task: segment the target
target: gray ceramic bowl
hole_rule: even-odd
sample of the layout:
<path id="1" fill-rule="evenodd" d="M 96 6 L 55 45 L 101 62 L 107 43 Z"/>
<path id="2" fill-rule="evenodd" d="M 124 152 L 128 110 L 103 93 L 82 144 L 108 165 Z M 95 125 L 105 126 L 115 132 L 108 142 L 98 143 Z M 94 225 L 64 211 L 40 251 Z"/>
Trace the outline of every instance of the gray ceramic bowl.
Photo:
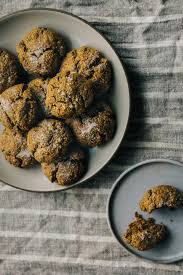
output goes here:
<path id="1" fill-rule="evenodd" d="M 182 182 L 183 176 L 183 164 L 172 160 L 156 159 L 154 160 L 150 160 L 144 161 L 133 166 L 120 175 L 114 184 L 110 194 L 107 207 L 108 223 L 111 230 L 117 242 L 129 252 L 137 256 L 150 261 L 154 261 L 157 263 L 171 263 L 183 259 L 183 241 L 182 237 L 183 219 L 183 206 L 177 209 L 171 210 L 167 208 L 161 208 L 154 211 L 150 214 L 140 211 L 138 203 L 144 192 L 154 186 L 163 184 L 166 185 L 171 185 L 175 187 L 180 191 L 183 192 L 183 186 Z M 157 223 L 163 223 L 167 228 L 167 238 L 152 249 L 145 251 L 139 251 L 128 245 L 121 239 L 122 233 L 126 231 L 128 224 L 133 220 L 135 211 L 141 214 L 146 218 L 153 217 Z"/>
<path id="2" fill-rule="evenodd" d="M 50 183 L 43 175 L 40 168 L 22 169 L 16 168 L 8 164 L 4 159 L 2 155 L 0 157 L 0 180 L 8 184 L 18 188 L 30 191 L 44 192 L 53 191 L 64 190 L 86 181 L 92 177 L 102 169 L 112 157 L 117 150 L 123 138 L 128 122 L 130 105 L 129 90 L 126 76 L 121 62 L 115 51 L 107 40 L 98 32 L 85 21 L 73 15 L 60 11 L 48 9 L 28 9 L 30 10 L 19 11 L 0 19 L 0 47 L 4 47 L 15 54 L 15 46 L 25 33 L 29 31 L 36 26 L 41 26 L 51 28 L 64 36 L 70 48 L 76 48 L 85 45 L 91 46 L 96 48 L 104 54 L 111 62 L 113 69 L 113 85 L 110 94 L 110 99 L 117 118 L 117 129 L 113 140 L 103 146 L 101 146 L 90 151 L 90 157 L 88 171 L 82 179 L 76 183 L 68 187 L 62 187 L 54 183 Z"/>

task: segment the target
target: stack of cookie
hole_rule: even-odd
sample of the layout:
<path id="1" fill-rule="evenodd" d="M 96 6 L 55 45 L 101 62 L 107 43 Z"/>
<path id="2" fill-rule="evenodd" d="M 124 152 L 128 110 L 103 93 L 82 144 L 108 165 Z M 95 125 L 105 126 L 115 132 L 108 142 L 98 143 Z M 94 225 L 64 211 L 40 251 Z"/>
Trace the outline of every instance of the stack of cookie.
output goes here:
<path id="1" fill-rule="evenodd" d="M 87 148 L 98 146 L 112 139 L 115 129 L 115 118 L 112 109 L 106 101 L 106 95 L 111 85 L 112 75 L 111 67 L 109 61 L 96 49 L 84 46 L 68 52 L 65 58 L 66 48 L 64 40 L 59 34 L 45 28 L 38 27 L 27 33 L 23 39 L 17 44 L 16 48 L 18 59 L 17 59 L 5 49 L 0 49 L 0 121 L 3 125 L 4 129 L 0 136 L 0 149 L 9 163 L 17 167 L 26 167 L 37 162 L 41 164 L 44 174 L 48 177 L 50 181 L 55 181 L 61 185 L 67 185 L 75 182 L 80 179 L 86 171 L 86 158 L 88 154 Z"/>

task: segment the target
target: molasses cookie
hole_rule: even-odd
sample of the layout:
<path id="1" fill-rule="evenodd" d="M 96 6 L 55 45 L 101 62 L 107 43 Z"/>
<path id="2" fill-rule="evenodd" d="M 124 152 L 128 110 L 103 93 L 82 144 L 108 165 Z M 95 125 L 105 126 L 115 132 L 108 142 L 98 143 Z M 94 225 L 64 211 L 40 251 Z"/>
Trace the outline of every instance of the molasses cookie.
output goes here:
<path id="1" fill-rule="evenodd" d="M 55 119 L 45 119 L 39 123 L 36 127 L 31 129 L 28 133 L 27 138 L 27 142 L 28 148 L 33 157 L 39 162 L 43 162 L 48 163 L 54 162 L 57 158 L 63 155 L 64 155 L 67 150 L 68 146 L 71 142 L 72 140 L 71 133 L 67 126 L 61 121 L 59 121 Z"/>
<path id="2" fill-rule="evenodd" d="M 15 59 L 14 56 L 7 51 L 3 49 L 0 49 L 0 94 L 5 90 L 10 87 L 16 84 L 18 80 L 18 73 L 17 64 Z"/>
<path id="3" fill-rule="evenodd" d="M 153 218 L 149 218 L 146 220 L 140 215 L 136 212 L 135 215 L 135 220 L 130 223 L 125 233 L 123 234 L 122 239 L 128 244 L 137 249 L 141 251 L 150 249 L 165 238 L 166 233 L 166 229 L 164 225 L 162 224 L 155 224 L 155 222 Z"/>
<path id="4" fill-rule="evenodd" d="M 92 84 L 90 80 L 86 80 L 83 76 L 74 73 L 67 76 L 62 76 L 61 74 L 57 74 L 56 76 L 49 81 L 46 98 L 46 106 L 51 112 L 53 116 L 62 118 L 66 118 L 78 115 L 84 112 L 91 103 L 93 99 L 93 95 Z"/>
<path id="5" fill-rule="evenodd" d="M 37 113 L 38 113 L 36 100 L 34 98 L 31 92 L 27 86 L 27 85 L 23 84 L 20 84 L 13 86 L 4 91 L 0 96 L 0 121 L 4 126 L 8 128 L 12 128 L 16 125 L 20 130 L 24 131 L 28 131 L 35 123 L 37 119 Z"/>
<path id="6" fill-rule="evenodd" d="M 39 116 L 40 115 L 42 117 L 47 117 L 47 118 L 51 116 L 51 114 L 48 108 L 46 107 L 45 102 L 47 90 L 48 82 L 49 84 L 49 79 L 37 78 L 29 82 L 28 86 L 32 93 L 35 97 L 37 100 L 38 105 L 40 112 Z"/>
<path id="7" fill-rule="evenodd" d="M 76 139 L 79 143 L 85 146 L 94 147 L 102 144 L 112 139 L 115 129 L 115 120 L 113 112 L 110 106 L 103 102 L 99 102 L 101 101 L 95 103 L 92 107 L 88 109 L 89 110 L 78 117 L 72 119 L 68 119 L 67 122 L 70 126 L 72 129 Z"/>
<path id="8" fill-rule="evenodd" d="M 174 208 L 178 208 L 182 203 L 183 205 L 183 196 L 175 187 L 167 185 L 160 185 L 152 188 L 145 192 L 142 198 L 139 203 L 140 209 L 149 213 L 158 208 L 164 207 L 165 206 L 172 209 Z"/>
<path id="9" fill-rule="evenodd" d="M 33 163 L 34 161 L 29 152 L 27 148 L 26 136 L 22 133 L 16 128 L 11 129 L 5 128 L 1 134 L 0 135 L 0 149 L 4 155 L 6 160 L 11 164 L 17 167 L 26 167 Z"/>
<path id="10" fill-rule="evenodd" d="M 86 78 L 92 80 L 93 84 L 94 92 L 96 96 L 105 93 L 109 88 L 111 84 L 111 80 L 112 76 L 111 67 L 109 62 L 99 51 L 95 49 L 90 47 L 82 46 L 81 48 L 75 49 L 68 53 L 61 66 L 60 73 L 68 75 L 74 72 L 81 74 Z"/>
<path id="11" fill-rule="evenodd" d="M 55 181 L 60 185 L 66 186 L 76 182 L 77 181 L 82 177 L 86 170 L 86 159 L 85 152 L 80 147 L 76 147 L 72 148 L 72 146 L 70 149 L 64 157 L 57 161 L 58 162 L 48 164 L 46 163 L 42 163 L 42 168 L 43 172 L 48 178 L 51 182 Z"/>
<path id="12" fill-rule="evenodd" d="M 64 42 L 62 37 L 53 31 L 46 28 L 39 27 L 35 28 L 25 35 L 25 37 L 18 43 L 16 48 L 19 60 L 25 70 L 30 74 L 42 75 L 43 76 L 54 75 L 58 70 L 65 52 L 65 47 Z"/>

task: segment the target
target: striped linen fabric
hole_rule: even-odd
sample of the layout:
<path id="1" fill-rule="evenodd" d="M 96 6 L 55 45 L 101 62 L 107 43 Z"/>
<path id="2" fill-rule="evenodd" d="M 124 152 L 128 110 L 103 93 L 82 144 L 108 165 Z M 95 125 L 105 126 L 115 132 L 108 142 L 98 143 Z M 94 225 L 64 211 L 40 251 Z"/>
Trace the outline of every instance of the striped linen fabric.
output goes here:
<path id="1" fill-rule="evenodd" d="M 45 7 L 61 9 L 75 14 L 87 20 L 111 41 L 125 64 L 131 85 L 132 109 L 131 119 L 126 138 L 113 161 L 91 181 L 77 188 L 63 193 L 47 194 L 37 194 L 20 191 L 8 186 L 0 184 L 0 274 L 6 275 L 35 274 L 88 275 L 135 274 L 183 274 L 183 263 L 167 265 L 158 265 L 143 261 L 129 254 L 115 242 L 108 228 L 105 211 L 108 193 L 114 181 L 124 169 L 142 160 L 154 158 L 167 158 L 182 161 L 183 155 L 183 90 L 183 6 L 182 0 L 70 0 L 0 0 L 0 11 L 1 17 L 16 10 L 28 8 Z"/>

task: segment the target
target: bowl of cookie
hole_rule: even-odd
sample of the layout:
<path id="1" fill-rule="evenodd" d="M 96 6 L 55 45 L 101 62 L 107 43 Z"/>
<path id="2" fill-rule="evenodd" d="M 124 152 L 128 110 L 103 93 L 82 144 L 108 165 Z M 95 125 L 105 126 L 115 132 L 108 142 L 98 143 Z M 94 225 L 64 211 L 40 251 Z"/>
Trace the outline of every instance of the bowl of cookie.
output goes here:
<path id="1" fill-rule="evenodd" d="M 95 175 L 107 164 L 119 147 L 126 131 L 130 110 L 129 87 L 122 63 L 110 43 L 98 32 L 86 22 L 76 16 L 60 11 L 45 9 L 29 9 L 12 14 L 0 19 L 0 33 L 1 37 L 0 48 L 0 143 L 0 181 L 24 190 L 42 192 L 65 190 L 90 179 Z"/>

